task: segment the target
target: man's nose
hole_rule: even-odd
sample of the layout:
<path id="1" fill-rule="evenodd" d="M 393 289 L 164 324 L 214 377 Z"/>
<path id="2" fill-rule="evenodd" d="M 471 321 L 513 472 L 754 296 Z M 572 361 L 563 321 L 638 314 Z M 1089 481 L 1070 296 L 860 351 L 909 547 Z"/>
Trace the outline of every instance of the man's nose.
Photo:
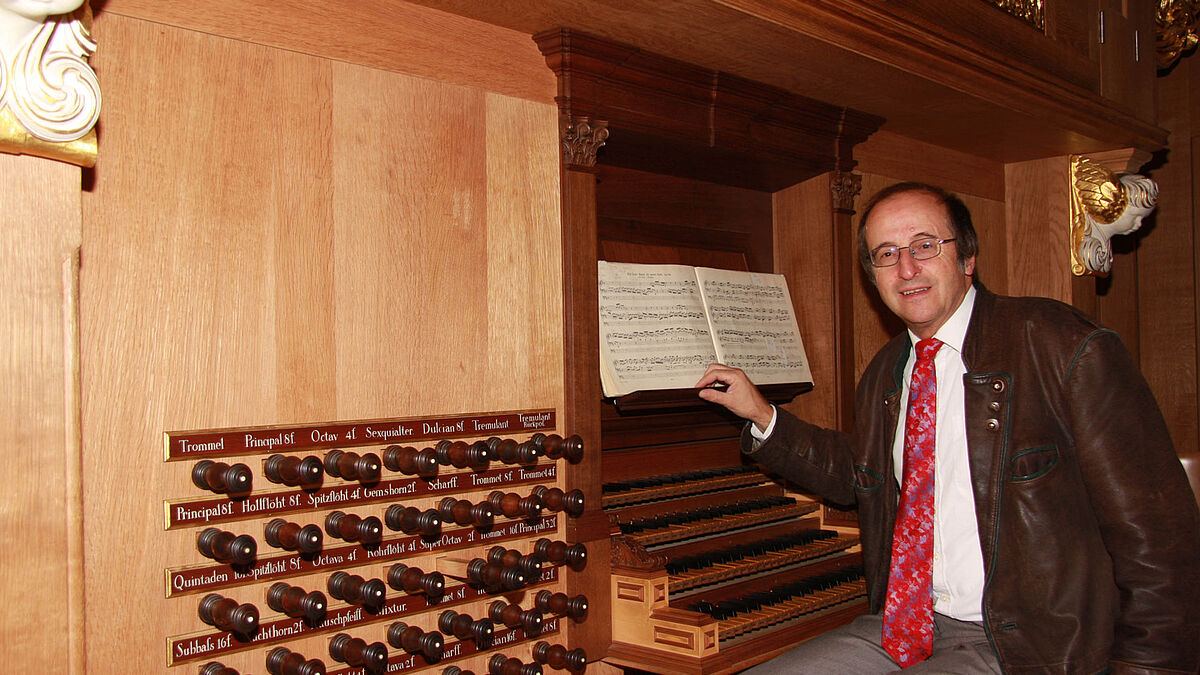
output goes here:
<path id="1" fill-rule="evenodd" d="M 907 248 L 900 248 L 897 253 L 899 257 L 897 264 L 897 271 L 902 278 L 909 279 L 916 275 L 920 269 L 920 264 L 912 255 L 911 250 Z"/>

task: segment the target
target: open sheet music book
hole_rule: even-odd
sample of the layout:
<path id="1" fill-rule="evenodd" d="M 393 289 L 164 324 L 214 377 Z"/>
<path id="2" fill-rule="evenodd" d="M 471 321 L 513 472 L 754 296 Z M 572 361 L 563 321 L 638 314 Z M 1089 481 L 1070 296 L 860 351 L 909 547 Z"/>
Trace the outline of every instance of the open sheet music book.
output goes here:
<path id="1" fill-rule="evenodd" d="M 649 265 L 599 261 L 600 359 L 603 394 L 611 398 L 642 390 L 692 388 L 710 363 L 719 362 L 743 369 L 756 384 L 805 383 L 813 381 L 784 276 L 677 265 Z"/>

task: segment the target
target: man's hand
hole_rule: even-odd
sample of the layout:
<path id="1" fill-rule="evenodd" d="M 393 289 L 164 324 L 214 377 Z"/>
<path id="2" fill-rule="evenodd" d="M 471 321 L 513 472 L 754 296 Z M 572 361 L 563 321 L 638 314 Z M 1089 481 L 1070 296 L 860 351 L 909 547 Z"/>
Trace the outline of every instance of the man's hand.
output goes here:
<path id="1" fill-rule="evenodd" d="M 763 432 L 768 427 L 774 415 L 774 410 L 742 370 L 719 364 L 711 364 L 695 386 L 700 388 L 699 395 L 702 399 L 722 405 L 735 414 L 752 422 Z M 718 382 L 726 386 L 724 391 L 711 387 Z"/>

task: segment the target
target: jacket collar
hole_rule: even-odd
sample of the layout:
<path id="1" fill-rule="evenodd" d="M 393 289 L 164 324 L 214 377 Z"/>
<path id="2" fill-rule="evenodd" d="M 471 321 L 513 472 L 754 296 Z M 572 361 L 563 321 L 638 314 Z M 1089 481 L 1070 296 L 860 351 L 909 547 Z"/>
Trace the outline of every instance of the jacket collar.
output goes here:
<path id="1" fill-rule="evenodd" d="M 986 289 L 982 283 L 977 280 L 973 283 L 976 290 L 975 306 L 968 326 L 961 353 L 962 359 L 968 373 L 973 372 L 980 359 L 983 347 L 984 331 L 979 327 L 992 325 L 992 318 L 996 308 L 997 296 Z"/>

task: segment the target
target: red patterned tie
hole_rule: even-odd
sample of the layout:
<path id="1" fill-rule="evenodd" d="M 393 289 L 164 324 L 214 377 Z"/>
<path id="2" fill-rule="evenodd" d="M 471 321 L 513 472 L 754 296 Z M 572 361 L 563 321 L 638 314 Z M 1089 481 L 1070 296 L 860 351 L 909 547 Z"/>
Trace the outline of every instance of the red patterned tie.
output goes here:
<path id="1" fill-rule="evenodd" d="M 917 359 L 912 374 L 905 429 L 903 480 L 893 538 L 891 564 L 883 625 L 883 646 L 903 669 L 927 659 L 932 651 L 933 612 L 932 580 L 934 494 L 934 460 L 936 401 L 936 378 L 933 359 L 943 342 L 930 338 L 918 342 L 916 347 Z"/>

